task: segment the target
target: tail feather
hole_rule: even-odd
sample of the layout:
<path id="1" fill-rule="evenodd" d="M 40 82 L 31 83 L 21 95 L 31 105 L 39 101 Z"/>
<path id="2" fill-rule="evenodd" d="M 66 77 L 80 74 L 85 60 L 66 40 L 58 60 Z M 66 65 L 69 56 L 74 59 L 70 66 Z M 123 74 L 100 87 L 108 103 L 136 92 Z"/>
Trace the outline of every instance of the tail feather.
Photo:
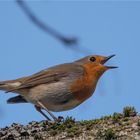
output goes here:
<path id="1" fill-rule="evenodd" d="M 13 80 L 9 80 L 11 81 L 0 81 L 0 90 L 8 91 L 19 86 L 20 84 L 21 86 L 21 83 L 17 81 Z"/>
<path id="2" fill-rule="evenodd" d="M 11 104 L 18 103 L 29 103 L 23 98 L 25 97 L 23 97 L 19 95 L 8 99 L 7 102 L 7 103 Z"/>

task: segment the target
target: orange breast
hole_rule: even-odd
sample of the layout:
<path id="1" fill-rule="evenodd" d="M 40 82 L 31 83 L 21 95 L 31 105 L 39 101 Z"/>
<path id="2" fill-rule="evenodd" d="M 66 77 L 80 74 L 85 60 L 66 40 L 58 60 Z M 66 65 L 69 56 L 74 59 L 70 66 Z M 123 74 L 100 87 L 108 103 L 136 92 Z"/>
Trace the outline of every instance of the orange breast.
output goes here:
<path id="1" fill-rule="evenodd" d="M 90 64 L 85 64 L 84 67 L 86 71 L 84 75 L 82 75 L 84 76 L 78 79 L 73 83 L 71 87 L 71 91 L 73 91 L 73 94 L 77 99 L 78 100 L 81 102 L 82 102 L 88 98 L 92 95 L 95 89 L 96 85 L 96 81 L 93 72 L 95 71 L 92 71 L 91 66 Z"/>

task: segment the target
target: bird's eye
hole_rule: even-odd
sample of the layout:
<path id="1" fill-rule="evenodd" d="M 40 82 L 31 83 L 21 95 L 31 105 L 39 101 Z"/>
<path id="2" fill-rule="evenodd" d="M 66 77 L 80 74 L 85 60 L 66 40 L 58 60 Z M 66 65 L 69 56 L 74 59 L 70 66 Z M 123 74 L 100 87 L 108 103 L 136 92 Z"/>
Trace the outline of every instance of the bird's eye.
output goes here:
<path id="1" fill-rule="evenodd" d="M 91 61 L 93 62 L 97 59 L 95 57 L 91 57 L 90 60 Z"/>

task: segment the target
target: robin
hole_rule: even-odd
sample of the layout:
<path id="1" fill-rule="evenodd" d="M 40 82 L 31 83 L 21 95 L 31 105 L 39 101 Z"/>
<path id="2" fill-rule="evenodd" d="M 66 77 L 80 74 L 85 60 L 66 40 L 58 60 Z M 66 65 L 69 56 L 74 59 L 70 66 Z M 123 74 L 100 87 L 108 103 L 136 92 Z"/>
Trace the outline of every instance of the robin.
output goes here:
<path id="1" fill-rule="evenodd" d="M 54 120 L 58 120 L 57 119 L 51 112 L 57 112 L 64 111 L 72 109 L 76 107 L 82 103 L 87 99 L 92 96 L 95 90 L 98 81 L 104 72 L 110 69 L 116 68 L 118 67 L 112 66 L 105 66 L 104 63 L 108 61 L 111 58 L 115 56 L 116 55 L 107 56 L 109 57 L 95 55 L 91 55 L 70 63 L 61 64 L 41 71 L 37 73 L 30 76 L 19 78 L 14 80 L 2 81 L 0 83 L 0 90 L 3 90 L 7 92 L 5 93 L 12 92 L 20 94 L 7 100 L 7 103 L 31 103 L 35 105 L 36 110 L 40 112 L 47 120 L 50 120 L 50 117 L 43 112 L 42 109 L 46 110 L 49 114 Z"/>

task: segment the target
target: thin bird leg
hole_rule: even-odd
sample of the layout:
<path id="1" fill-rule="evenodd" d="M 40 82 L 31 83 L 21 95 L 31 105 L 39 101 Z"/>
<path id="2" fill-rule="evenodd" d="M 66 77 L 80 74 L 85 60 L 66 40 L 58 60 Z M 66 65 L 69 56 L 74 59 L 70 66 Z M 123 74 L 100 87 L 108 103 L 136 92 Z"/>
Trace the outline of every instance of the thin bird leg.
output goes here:
<path id="1" fill-rule="evenodd" d="M 41 108 L 35 105 L 36 110 L 44 116 L 47 120 L 51 121 L 51 120 L 41 109 Z"/>
<path id="2" fill-rule="evenodd" d="M 37 103 L 46 111 L 48 112 L 50 116 L 55 120 L 53 121 L 57 121 L 58 119 L 45 107 L 42 103 L 38 101 Z"/>

